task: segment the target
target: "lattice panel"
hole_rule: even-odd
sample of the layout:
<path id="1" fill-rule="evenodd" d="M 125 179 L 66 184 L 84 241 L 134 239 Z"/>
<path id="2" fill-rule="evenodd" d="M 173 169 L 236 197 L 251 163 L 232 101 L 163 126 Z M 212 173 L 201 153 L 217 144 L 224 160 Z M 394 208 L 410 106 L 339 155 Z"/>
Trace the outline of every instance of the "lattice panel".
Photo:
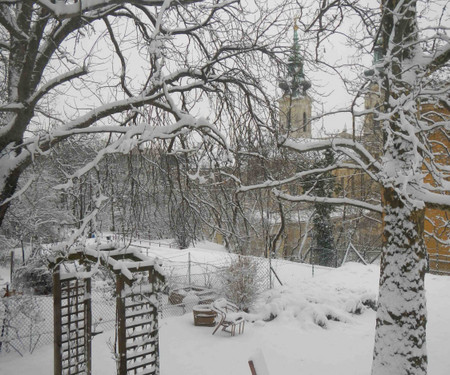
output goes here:
<path id="1" fill-rule="evenodd" d="M 75 278 L 63 278 L 60 280 L 59 309 L 58 319 L 60 323 L 60 328 L 58 334 L 60 338 L 59 342 L 60 348 L 59 356 L 58 360 L 60 368 L 58 372 L 63 375 L 73 375 L 77 374 L 90 375 L 91 327 L 90 280 L 79 279 Z M 57 304 L 55 298 L 55 306 Z"/>
<path id="2" fill-rule="evenodd" d="M 158 343 L 157 310 L 155 306 L 149 301 L 149 297 L 141 294 L 133 294 L 124 297 L 125 313 L 126 339 L 126 348 L 127 374 L 140 374 L 144 375 L 151 374 L 156 374 L 159 372 L 158 359 Z"/>

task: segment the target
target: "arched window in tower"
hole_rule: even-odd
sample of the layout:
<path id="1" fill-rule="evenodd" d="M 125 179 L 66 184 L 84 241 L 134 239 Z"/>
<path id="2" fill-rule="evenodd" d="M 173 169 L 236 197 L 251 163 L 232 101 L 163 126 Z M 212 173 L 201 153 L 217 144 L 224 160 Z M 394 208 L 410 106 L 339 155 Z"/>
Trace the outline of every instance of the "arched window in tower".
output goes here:
<path id="1" fill-rule="evenodd" d="M 303 132 L 306 132 L 307 130 L 307 116 L 305 111 L 303 114 Z"/>

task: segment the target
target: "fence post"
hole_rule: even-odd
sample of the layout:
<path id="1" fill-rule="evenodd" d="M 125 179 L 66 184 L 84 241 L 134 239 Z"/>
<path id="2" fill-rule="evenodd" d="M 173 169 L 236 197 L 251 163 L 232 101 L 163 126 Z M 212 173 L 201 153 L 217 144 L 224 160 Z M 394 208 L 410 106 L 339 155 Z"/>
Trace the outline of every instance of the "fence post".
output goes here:
<path id="1" fill-rule="evenodd" d="M 191 255 L 189 251 L 188 253 L 188 282 L 190 288 L 191 285 Z"/>
<path id="2" fill-rule="evenodd" d="M 270 290 L 273 286 L 271 285 L 273 285 L 272 280 L 272 270 L 271 259 L 271 255 L 269 252 L 269 286 Z"/>
<path id="3" fill-rule="evenodd" d="M 126 375 L 127 371 L 126 346 L 126 337 L 127 333 L 126 328 L 126 314 L 125 297 L 122 296 L 122 292 L 125 287 L 124 277 L 120 274 L 116 274 L 116 305 L 117 327 L 116 327 L 118 347 L 118 353 L 119 357 L 118 374 L 122 375 Z"/>
<path id="4" fill-rule="evenodd" d="M 21 240 L 22 256 L 22 265 L 25 265 L 25 254 L 24 243 L 23 238 L 21 235 Z"/>
<path id="5" fill-rule="evenodd" d="M 62 319 L 61 314 L 62 298 L 62 294 L 60 280 L 60 268 L 57 264 L 53 270 L 53 311 L 54 319 L 53 321 L 54 325 L 53 329 L 54 341 L 54 375 L 62 375 L 62 324 L 61 326 Z"/>
<path id="6" fill-rule="evenodd" d="M 12 250 L 10 254 L 10 284 L 12 285 L 13 280 L 14 264 L 14 251 Z"/>

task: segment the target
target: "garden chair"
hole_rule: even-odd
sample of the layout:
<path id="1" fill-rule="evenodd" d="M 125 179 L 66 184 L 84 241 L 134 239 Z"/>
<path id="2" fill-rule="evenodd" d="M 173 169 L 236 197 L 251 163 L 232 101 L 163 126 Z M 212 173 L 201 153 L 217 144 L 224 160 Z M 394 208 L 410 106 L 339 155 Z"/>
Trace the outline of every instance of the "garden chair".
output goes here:
<path id="1" fill-rule="evenodd" d="M 211 304 L 211 308 L 216 312 L 219 319 L 215 329 L 212 334 L 214 335 L 219 328 L 222 327 L 222 330 L 228 332 L 233 336 L 235 335 L 237 327 L 239 334 L 244 333 L 244 328 L 245 320 L 242 312 L 240 312 L 237 306 L 223 298 L 222 298 L 215 301 Z"/>

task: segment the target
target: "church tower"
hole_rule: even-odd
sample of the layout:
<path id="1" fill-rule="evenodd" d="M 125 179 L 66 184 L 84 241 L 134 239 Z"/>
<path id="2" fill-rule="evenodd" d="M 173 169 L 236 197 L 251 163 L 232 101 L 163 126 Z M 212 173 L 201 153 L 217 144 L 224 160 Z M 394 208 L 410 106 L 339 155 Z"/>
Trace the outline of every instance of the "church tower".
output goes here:
<path id="1" fill-rule="evenodd" d="M 293 44 L 287 65 L 288 71 L 287 77 L 280 82 L 279 86 L 284 92 L 282 97 L 279 101 L 279 108 L 280 132 L 286 134 L 294 138 L 311 138 L 311 111 L 312 101 L 306 92 L 311 87 L 311 83 L 306 80 L 304 73 L 304 62 L 300 52 L 298 33 L 298 27 L 295 21 L 294 28 L 294 39 Z"/>
<path id="2" fill-rule="evenodd" d="M 365 95 L 364 107 L 369 113 L 365 116 L 362 131 L 362 141 L 365 147 L 376 157 L 380 157 L 383 146 L 383 133 L 381 123 L 377 117 L 371 110 L 383 111 L 382 100 L 383 93 L 377 83 L 373 82 L 369 86 Z M 372 65 L 373 63 L 373 68 L 365 71 L 364 73 L 367 78 L 373 77 L 380 65 L 384 57 L 383 54 L 382 40 L 380 36 L 374 46 L 374 51 Z"/>

